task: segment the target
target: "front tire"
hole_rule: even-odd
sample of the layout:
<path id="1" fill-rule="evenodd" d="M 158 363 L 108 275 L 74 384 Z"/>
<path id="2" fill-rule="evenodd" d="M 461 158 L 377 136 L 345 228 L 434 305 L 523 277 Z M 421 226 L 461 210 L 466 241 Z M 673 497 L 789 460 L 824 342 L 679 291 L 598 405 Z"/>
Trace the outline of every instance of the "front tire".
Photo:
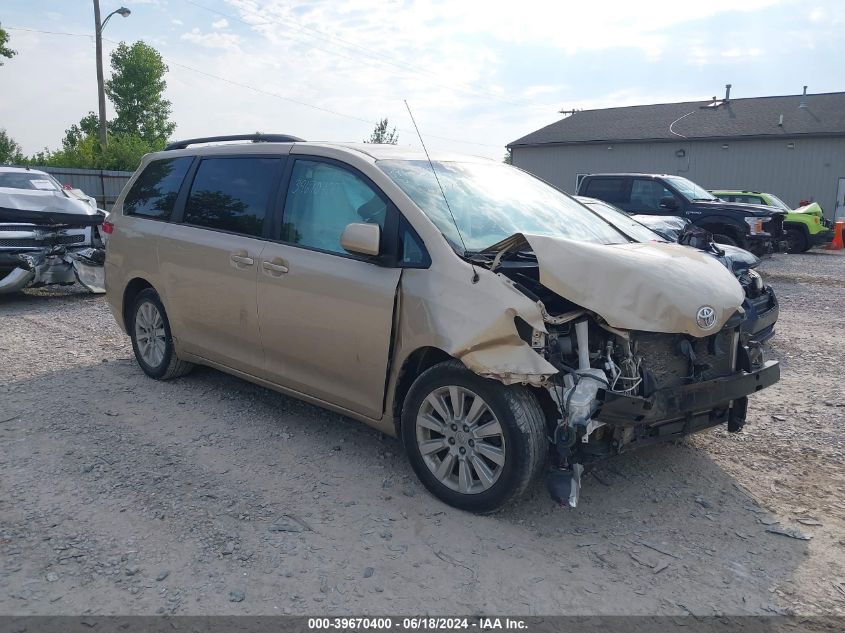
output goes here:
<path id="1" fill-rule="evenodd" d="M 808 241 L 800 229 L 792 228 L 786 228 L 787 252 L 791 254 L 805 252 L 808 248 Z"/>
<path id="2" fill-rule="evenodd" d="M 469 371 L 457 360 L 440 363 L 422 373 L 413 384 L 403 405 L 401 424 L 402 440 L 415 473 L 430 492 L 449 505 L 472 512 L 491 512 L 524 492 L 543 470 L 547 455 L 547 434 L 544 414 L 536 396 L 524 386 L 505 386 L 494 380 L 483 378 Z"/>
<path id="3" fill-rule="evenodd" d="M 136 360 L 144 372 L 152 378 L 159 380 L 167 380 L 187 374 L 193 369 L 193 364 L 179 359 L 175 352 L 169 322 L 163 305 L 157 293 L 151 288 L 146 288 L 137 294 L 133 307 L 129 331 Z"/>

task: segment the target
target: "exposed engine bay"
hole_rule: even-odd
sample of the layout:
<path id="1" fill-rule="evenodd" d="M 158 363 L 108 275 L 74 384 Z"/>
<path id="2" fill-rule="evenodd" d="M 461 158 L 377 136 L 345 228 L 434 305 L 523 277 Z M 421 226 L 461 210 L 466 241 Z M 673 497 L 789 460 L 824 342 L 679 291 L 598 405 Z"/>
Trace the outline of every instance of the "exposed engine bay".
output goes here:
<path id="1" fill-rule="evenodd" d="M 561 297 L 542 283 L 537 257 L 532 250 L 518 248 L 499 251 L 492 260 L 475 259 L 504 277 L 539 306 L 547 329 L 543 333 L 518 317 L 514 320 L 519 336 L 558 371 L 545 385 L 552 403 L 548 417 L 556 419 L 549 429 L 553 469 L 546 482 L 551 496 L 563 506 L 577 506 L 582 470 L 592 462 L 641 446 L 725 423 L 730 431 L 739 431 L 744 424 L 748 393 L 778 381 L 778 363 L 765 363 L 760 343 L 741 327 L 747 316 L 738 302 L 731 317 L 708 335 L 695 336 L 683 331 L 664 333 L 612 327 L 601 315 Z M 749 283 L 755 284 L 749 268 Z"/>

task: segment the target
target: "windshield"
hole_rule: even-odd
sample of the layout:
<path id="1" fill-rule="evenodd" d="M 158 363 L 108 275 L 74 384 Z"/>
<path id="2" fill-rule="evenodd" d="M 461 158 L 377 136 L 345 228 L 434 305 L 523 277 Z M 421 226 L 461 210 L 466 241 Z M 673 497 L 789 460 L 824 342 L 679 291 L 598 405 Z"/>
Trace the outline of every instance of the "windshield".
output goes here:
<path id="1" fill-rule="evenodd" d="M 771 202 L 771 206 L 775 207 L 788 212 L 793 210 L 789 206 L 776 196 L 772 194 L 768 194 Z"/>
<path id="2" fill-rule="evenodd" d="M 677 176 L 668 176 L 664 178 L 675 187 L 675 189 L 689 201 L 715 201 L 719 200 L 705 189 L 685 178 Z"/>
<path id="3" fill-rule="evenodd" d="M 658 234 L 639 222 L 633 219 L 626 213 L 609 204 L 599 200 L 579 198 L 578 199 L 605 220 L 610 223 L 626 235 L 635 240 L 640 242 L 657 241 L 665 242 L 666 240 Z"/>
<path id="4" fill-rule="evenodd" d="M 28 172 L 0 172 L 0 187 L 19 189 L 55 191 L 61 191 L 61 186 L 51 176 L 42 173 Z"/>
<path id="5" fill-rule="evenodd" d="M 458 251 L 480 252 L 516 233 L 530 233 L 604 244 L 626 243 L 627 238 L 585 207 L 565 194 L 518 169 L 502 164 L 435 162 L 434 167 L 449 205 L 445 201 L 428 161 L 384 160 L 377 165 L 413 200 Z"/>

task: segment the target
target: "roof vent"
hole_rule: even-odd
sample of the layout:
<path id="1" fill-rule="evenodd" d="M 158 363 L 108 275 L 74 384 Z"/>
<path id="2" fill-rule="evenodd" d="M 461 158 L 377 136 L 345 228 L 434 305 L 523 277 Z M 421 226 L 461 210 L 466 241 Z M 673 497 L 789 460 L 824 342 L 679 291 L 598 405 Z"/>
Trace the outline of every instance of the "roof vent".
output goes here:
<path id="1" fill-rule="evenodd" d="M 807 97 L 807 87 L 805 84 L 803 87 L 803 92 L 801 101 L 799 105 L 799 108 L 807 108 L 806 95 Z"/>
<path id="2" fill-rule="evenodd" d="M 724 97 L 724 102 L 728 102 L 730 98 L 730 93 L 732 85 L 730 84 L 726 84 L 725 89 L 726 87 L 725 99 Z"/>

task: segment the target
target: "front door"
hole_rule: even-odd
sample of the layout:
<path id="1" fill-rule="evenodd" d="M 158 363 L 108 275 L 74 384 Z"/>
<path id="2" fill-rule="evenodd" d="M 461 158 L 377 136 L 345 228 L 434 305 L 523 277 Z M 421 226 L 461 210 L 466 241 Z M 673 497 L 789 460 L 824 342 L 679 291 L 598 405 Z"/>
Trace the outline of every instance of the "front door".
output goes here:
<path id="1" fill-rule="evenodd" d="M 265 247 L 265 226 L 277 194 L 284 159 L 270 156 L 266 157 L 203 157 L 197 168 L 184 208 L 165 233 L 159 247 L 160 269 L 163 277 L 174 336 L 185 351 L 251 374 L 260 374 L 263 369 L 263 354 L 259 336 L 257 306 L 257 281 L 260 257 Z"/>
<path id="2" fill-rule="evenodd" d="M 382 416 L 386 373 L 389 360 L 395 297 L 401 271 L 398 267 L 382 265 L 378 260 L 350 254 L 340 246 L 340 236 L 347 224 L 364 222 L 379 224 L 384 240 L 388 214 L 394 212 L 385 196 L 363 175 L 337 162 L 311 157 L 296 159 L 292 165 L 278 242 L 268 243 L 261 256 L 258 274 L 258 310 L 267 377 L 283 386 L 375 419 Z"/>

